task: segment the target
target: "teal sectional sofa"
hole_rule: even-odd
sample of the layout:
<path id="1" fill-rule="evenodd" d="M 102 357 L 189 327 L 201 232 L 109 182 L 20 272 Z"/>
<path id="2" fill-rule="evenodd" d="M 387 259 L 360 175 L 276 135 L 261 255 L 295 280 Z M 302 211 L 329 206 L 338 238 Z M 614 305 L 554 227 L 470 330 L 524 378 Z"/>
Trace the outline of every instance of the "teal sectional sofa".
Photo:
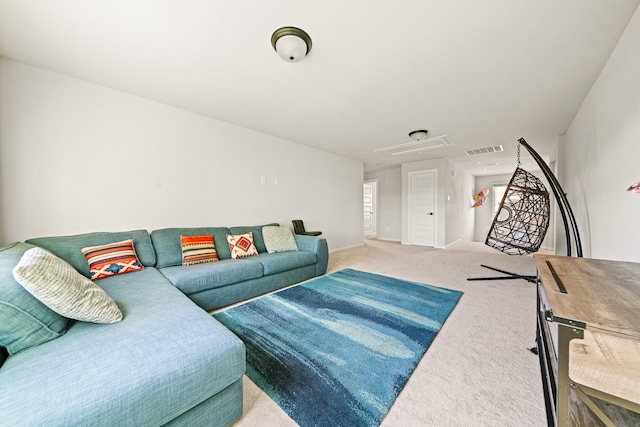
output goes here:
<path id="1" fill-rule="evenodd" d="M 180 290 L 202 308 L 209 311 L 260 295 L 324 274 L 328 263 L 328 252 L 326 240 L 309 236 L 295 235 L 296 244 L 299 250 L 280 253 L 268 253 L 262 234 L 262 226 L 243 227 L 177 228 L 160 229 L 151 232 L 151 239 L 157 255 L 156 267 L 164 275 Z M 180 235 L 214 235 L 215 242 L 226 241 L 226 235 L 231 234 L 236 235 L 252 232 L 259 256 L 233 260 L 228 245 L 216 245 L 219 262 L 190 266 L 182 266 Z M 279 224 L 267 224 L 264 226 L 276 226 Z"/>
<path id="2" fill-rule="evenodd" d="M 49 425 L 54 426 L 229 426 L 242 415 L 242 378 L 245 367 L 245 348 L 243 342 L 206 312 L 266 293 L 325 273 L 328 261 L 327 243 L 324 239 L 307 236 L 295 236 L 298 251 L 267 253 L 261 227 L 230 227 L 172 228 L 152 231 L 102 232 L 71 236 L 39 238 L 0 247 L 0 424 L 15 426 Z M 79 272 L 89 278 L 89 266 L 80 249 L 101 244 L 132 238 L 136 254 L 144 269 L 95 281 L 117 304 L 124 316 L 119 323 L 101 324 L 69 320 L 51 310 L 22 288 L 12 275 L 12 270 L 27 250 L 39 245 L 70 264 Z M 213 235 L 220 261 L 183 267 L 180 235 Z M 240 234 L 252 231 L 259 256 L 232 260 L 225 238 L 225 234 Z"/>

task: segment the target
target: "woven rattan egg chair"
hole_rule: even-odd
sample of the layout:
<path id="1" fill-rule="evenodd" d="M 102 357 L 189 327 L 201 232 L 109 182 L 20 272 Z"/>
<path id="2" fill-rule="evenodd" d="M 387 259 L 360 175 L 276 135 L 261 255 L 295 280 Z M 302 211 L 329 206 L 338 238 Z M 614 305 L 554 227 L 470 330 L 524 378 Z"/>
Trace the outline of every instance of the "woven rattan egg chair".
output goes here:
<path id="1" fill-rule="evenodd" d="M 582 256 L 581 242 L 573 214 L 565 195 L 557 180 L 547 165 L 522 137 L 518 142 L 517 157 L 517 167 L 507 187 L 499 208 L 495 216 L 484 244 L 510 255 L 525 255 L 538 251 L 544 239 L 549 225 L 550 213 L 549 193 L 541 180 L 520 167 L 520 145 L 524 146 L 537 162 L 550 185 L 556 198 L 564 224 L 567 241 L 567 256 L 571 256 L 571 238 L 569 232 L 568 215 L 572 225 L 574 239 L 579 257 Z M 468 280 L 489 280 L 522 279 L 535 283 L 537 276 L 516 274 L 484 265 L 480 266 L 502 273 L 507 276 L 501 277 L 468 278 Z"/>
<path id="2" fill-rule="evenodd" d="M 542 181 L 518 166 L 507 187 L 499 209 L 494 219 L 486 239 L 485 244 L 507 254 L 514 255 L 522 255 L 537 252 L 540 247 L 548 229 L 550 213 L 549 194 Z"/>

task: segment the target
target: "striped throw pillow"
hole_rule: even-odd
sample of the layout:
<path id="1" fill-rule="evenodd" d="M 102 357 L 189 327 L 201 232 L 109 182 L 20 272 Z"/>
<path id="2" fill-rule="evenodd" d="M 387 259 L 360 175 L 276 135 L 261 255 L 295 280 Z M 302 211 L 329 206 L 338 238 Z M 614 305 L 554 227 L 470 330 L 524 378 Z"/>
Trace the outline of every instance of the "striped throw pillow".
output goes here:
<path id="1" fill-rule="evenodd" d="M 121 274 L 143 270 L 144 268 L 138 259 L 133 246 L 133 240 L 129 239 L 123 241 L 97 246 L 81 248 L 81 250 L 88 262 L 90 269 L 90 280 L 96 280 Z"/>
<path id="2" fill-rule="evenodd" d="M 215 248 L 214 237 L 206 235 L 202 235 L 198 236 L 181 236 L 182 258 L 182 265 L 187 266 L 218 261 L 217 253 Z"/>

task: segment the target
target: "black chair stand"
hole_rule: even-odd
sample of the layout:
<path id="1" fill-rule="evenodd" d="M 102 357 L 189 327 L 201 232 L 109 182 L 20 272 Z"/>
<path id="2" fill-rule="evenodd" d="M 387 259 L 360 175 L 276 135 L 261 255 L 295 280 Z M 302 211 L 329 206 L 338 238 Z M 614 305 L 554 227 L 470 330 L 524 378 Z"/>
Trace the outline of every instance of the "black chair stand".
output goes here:
<path id="1" fill-rule="evenodd" d="M 537 276 L 531 275 L 523 275 L 502 270 L 496 268 L 481 264 L 481 268 L 482 267 L 504 274 L 508 276 L 492 277 L 466 278 L 469 281 L 496 280 L 498 280 L 522 279 L 532 283 L 536 283 Z"/>

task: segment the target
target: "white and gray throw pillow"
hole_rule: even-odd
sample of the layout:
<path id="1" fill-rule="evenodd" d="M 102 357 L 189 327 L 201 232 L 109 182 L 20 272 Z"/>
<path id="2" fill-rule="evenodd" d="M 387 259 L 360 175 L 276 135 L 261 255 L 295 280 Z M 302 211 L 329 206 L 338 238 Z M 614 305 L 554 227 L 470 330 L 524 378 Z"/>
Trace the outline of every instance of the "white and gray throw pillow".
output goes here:
<path id="1" fill-rule="evenodd" d="M 289 251 L 297 251 L 298 249 L 295 238 L 292 232 L 288 227 L 282 226 L 266 226 L 262 228 L 264 242 L 268 253 L 284 252 Z"/>
<path id="2" fill-rule="evenodd" d="M 55 312 L 65 317 L 77 320 L 96 323 L 113 323 L 121 321 L 123 317 L 122 313 L 113 299 L 101 288 L 75 270 L 70 264 L 38 246 L 25 252 L 17 265 L 13 269 L 14 278 L 32 295 Z"/>

